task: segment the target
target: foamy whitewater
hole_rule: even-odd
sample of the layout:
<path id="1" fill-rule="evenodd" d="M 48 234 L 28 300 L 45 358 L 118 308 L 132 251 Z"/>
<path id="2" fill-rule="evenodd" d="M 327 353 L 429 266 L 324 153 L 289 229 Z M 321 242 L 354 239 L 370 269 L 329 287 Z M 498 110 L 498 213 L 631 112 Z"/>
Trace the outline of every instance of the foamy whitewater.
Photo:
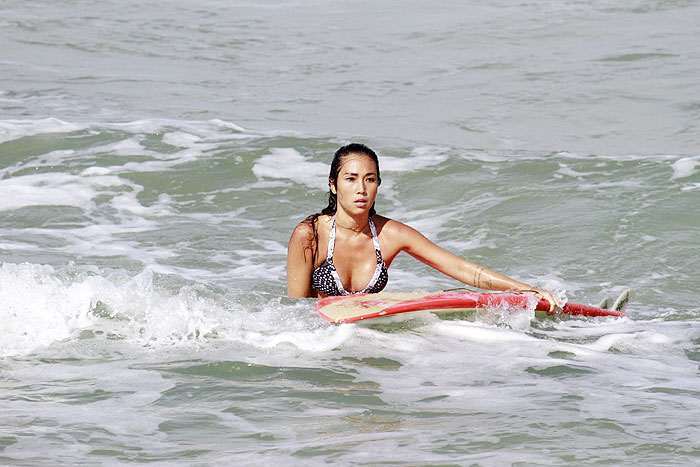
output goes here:
<path id="1" fill-rule="evenodd" d="M 415 2 L 263 1 L 108 2 L 0 2 L 0 465 L 426 465 L 531 466 L 572 465 L 696 465 L 700 459 L 700 301 L 696 260 L 700 246 L 700 56 L 697 2 L 639 1 L 625 2 Z M 556 291 L 571 301 L 594 304 L 632 287 L 629 317 L 564 319 L 496 309 L 448 320 L 426 313 L 337 326 L 325 323 L 314 311 L 314 300 L 285 298 L 286 243 L 296 223 L 325 206 L 329 163 L 337 147 L 351 141 L 366 143 L 379 152 L 383 183 L 376 203 L 379 213 L 405 222 L 450 251 L 526 282 Z M 388 291 L 446 290 L 461 286 L 404 254 L 391 265 Z"/>

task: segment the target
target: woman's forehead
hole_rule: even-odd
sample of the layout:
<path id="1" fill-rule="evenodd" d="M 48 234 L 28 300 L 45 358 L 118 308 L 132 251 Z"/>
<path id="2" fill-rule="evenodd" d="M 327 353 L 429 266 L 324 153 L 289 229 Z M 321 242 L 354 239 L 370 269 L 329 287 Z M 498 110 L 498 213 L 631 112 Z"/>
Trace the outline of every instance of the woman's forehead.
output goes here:
<path id="1" fill-rule="evenodd" d="M 376 173 L 377 168 L 375 162 L 368 156 L 361 154 L 350 154 L 343 159 L 340 169 L 340 173 Z"/>

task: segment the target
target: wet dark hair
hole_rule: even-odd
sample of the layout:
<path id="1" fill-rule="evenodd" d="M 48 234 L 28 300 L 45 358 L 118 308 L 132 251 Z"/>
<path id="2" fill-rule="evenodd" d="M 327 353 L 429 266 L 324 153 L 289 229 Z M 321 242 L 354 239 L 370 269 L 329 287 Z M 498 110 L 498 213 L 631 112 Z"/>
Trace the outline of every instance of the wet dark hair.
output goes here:
<path id="1" fill-rule="evenodd" d="M 312 264 L 315 264 L 316 255 L 318 250 L 317 242 L 318 244 L 317 220 L 320 215 L 334 215 L 337 210 L 337 195 L 330 190 L 331 185 L 337 188 L 337 182 L 342 164 L 345 158 L 353 154 L 359 154 L 368 157 L 374 161 L 376 167 L 378 184 L 380 185 L 381 181 L 378 157 L 376 153 L 366 145 L 358 143 L 351 143 L 339 148 L 335 153 L 330 167 L 329 180 L 328 204 L 321 212 L 310 215 L 303 221 L 310 224 L 313 230 L 312 259 Z M 374 203 L 369 212 L 370 218 L 376 214 Z"/>

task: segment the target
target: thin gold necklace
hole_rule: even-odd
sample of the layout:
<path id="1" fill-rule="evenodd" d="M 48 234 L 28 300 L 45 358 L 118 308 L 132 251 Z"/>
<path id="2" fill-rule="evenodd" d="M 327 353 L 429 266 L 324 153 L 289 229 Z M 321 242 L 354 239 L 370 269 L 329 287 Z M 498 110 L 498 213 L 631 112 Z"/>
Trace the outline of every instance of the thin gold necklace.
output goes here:
<path id="1" fill-rule="evenodd" d="M 357 230 L 352 228 L 343 226 L 341 225 L 336 221 L 336 226 L 343 228 L 343 229 L 352 231 L 356 233 L 362 233 L 369 225 L 369 219 L 367 223 L 362 229 Z"/>

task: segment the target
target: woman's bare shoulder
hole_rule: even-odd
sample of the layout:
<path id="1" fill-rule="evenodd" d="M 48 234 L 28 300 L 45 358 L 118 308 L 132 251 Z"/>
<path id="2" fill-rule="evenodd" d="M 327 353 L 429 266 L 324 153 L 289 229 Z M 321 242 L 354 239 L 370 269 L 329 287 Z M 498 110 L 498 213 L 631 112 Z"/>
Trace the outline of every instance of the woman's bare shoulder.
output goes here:
<path id="1" fill-rule="evenodd" d="M 327 224 L 329 222 L 329 216 L 322 215 L 317 217 L 310 216 L 302 221 L 297 225 L 292 233 L 291 240 L 300 242 L 306 244 L 312 244 L 315 238 L 318 233 L 318 229 L 324 229 L 323 225 Z"/>
<path id="2" fill-rule="evenodd" d="M 403 245 L 407 242 L 410 242 L 415 235 L 420 235 L 418 231 L 407 225 L 399 221 L 381 216 L 375 216 L 374 219 L 379 235 L 386 240 L 399 245 Z"/>
<path id="3" fill-rule="evenodd" d="M 305 220 L 299 223 L 292 232 L 291 239 L 296 241 L 307 242 L 313 240 L 313 228 L 311 222 Z"/>
<path id="4" fill-rule="evenodd" d="M 373 216 L 373 220 L 378 230 L 385 230 L 387 234 L 396 235 L 400 235 L 407 232 L 408 230 L 413 231 L 416 230 L 403 223 L 397 220 L 382 216 L 378 215 Z"/>

